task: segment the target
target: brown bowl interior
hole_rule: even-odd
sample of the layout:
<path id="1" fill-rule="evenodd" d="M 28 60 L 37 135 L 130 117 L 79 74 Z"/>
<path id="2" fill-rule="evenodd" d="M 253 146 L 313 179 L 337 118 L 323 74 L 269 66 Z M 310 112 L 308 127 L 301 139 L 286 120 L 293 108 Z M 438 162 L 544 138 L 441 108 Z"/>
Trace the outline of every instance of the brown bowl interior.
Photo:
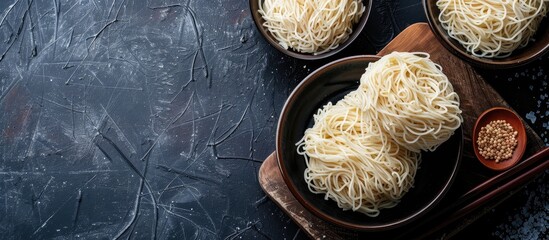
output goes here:
<path id="1" fill-rule="evenodd" d="M 371 8 L 372 4 L 372 0 L 362 0 L 365 7 L 365 11 L 361 17 L 360 21 L 353 27 L 353 32 L 346 41 L 342 43 L 336 48 L 332 50 L 317 55 L 298 52 L 291 49 L 286 49 L 281 46 L 263 24 L 265 22 L 261 15 L 258 11 L 260 2 L 263 2 L 263 0 L 250 0 L 250 9 L 252 17 L 256 26 L 260 32 L 269 43 L 278 50 L 283 53 L 289 56 L 300 59 L 307 60 L 316 60 L 326 58 L 331 56 L 339 52 L 345 48 L 349 45 L 359 36 L 363 29 L 366 24 Z"/>
<path id="2" fill-rule="evenodd" d="M 481 58 L 474 56 L 467 52 L 465 48 L 459 44 L 456 40 L 450 38 L 447 32 L 442 26 L 438 18 L 440 11 L 436 5 L 437 0 L 423 0 L 424 7 L 429 24 L 434 34 L 441 43 L 444 46 L 451 52 L 466 61 L 476 66 L 484 68 L 499 69 L 517 67 L 528 63 L 540 57 L 548 51 L 549 51 L 549 17 L 547 16 L 543 19 L 535 35 L 533 36 L 534 42 L 530 42 L 526 47 L 515 50 L 510 56 L 503 58 Z"/>
<path id="3" fill-rule="evenodd" d="M 524 126 L 520 118 L 512 111 L 506 108 L 498 107 L 489 109 L 479 116 L 474 126 L 473 139 L 473 143 L 474 151 L 479 161 L 485 166 L 493 170 L 500 171 L 508 169 L 515 165 L 519 162 L 523 155 L 526 148 L 527 139 Z M 518 132 L 517 137 L 518 144 L 511 158 L 497 163 L 493 160 L 489 160 L 480 155 L 477 142 L 478 137 L 481 127 L 485 126 L 493 120 L 505 120 Z"/>
<path id="4" fill-rule="evenodd" d="M 303 80 L 295 89 L 286 102 L 279 118 L 276 140 L 276 151 L 280 170 L 286 184 L 299 203 L 321 219 L 346 228 L 365 231 L 383 231 L 398 228 L 417 220 L 438 204 L 450 187 L 455 177 L 460 164 L 463 146 L 463 135 L 462 128 L 458 129 L 451 138 L 440 146 L 433 152 L 423 152 L 421 165 L 416 174 L 414 187 L 404 196 L 396 207 L 388 209 L 382 209 L 380 215 L 374 218 L 368 217 L 361 213 L 350 211 L 343 211 L 333 200 L 325 200 L 323 194 L 315 194 L 310 192 L 303 176 L 306 166 L 305 159 L 297 153 L 295 144 L 302 138 L 305 130 L 314 124 L 313 116 L 319 108 L 330 102 L 334 103 L 342 98 L 351 91 L 356 90 L 359 85 L 359 80 L 369 63 L 379 60 L 379 56 L 356 56 L 342 59 L 332 62 L 318 69 Z"/>

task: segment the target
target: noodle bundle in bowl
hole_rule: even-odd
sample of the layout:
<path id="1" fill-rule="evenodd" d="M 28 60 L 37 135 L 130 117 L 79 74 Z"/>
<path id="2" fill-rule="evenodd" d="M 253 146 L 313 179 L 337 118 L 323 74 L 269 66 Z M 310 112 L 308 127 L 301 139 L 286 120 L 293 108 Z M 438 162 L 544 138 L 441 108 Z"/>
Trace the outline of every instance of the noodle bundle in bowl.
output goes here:
<path id="1" fill-rule="evenodd" d="M 514 51 L 525 46 L 529 43 L 539 27 L 540 23 L 547 13 L 549 1 L 545 0 L 436 0 L 436 5 L 441 12 L 438 16 L 438 20 L 451 38 L 455 40 L 465 48 L 467 52 L 477 57 L 486 58 L 502 58 L 510 56 Z"/>
<path id="2" fill-rule="evenodd" d="M 360 89 L 364 92 L 367 97 L 364 104 L 371 118 L 380 123 L 386 132 L 394 140 L 404 147 L 412 151 L 428 150 L 433 151 L 442 143 L 446 141 L 460 125 L 462 121 L 459 106 L 459 97 L 446 76 L 442 71 L 441 66 L 429 60 L 429 55 L 424 53 L 393 53 L 370 65 L 362 77 Z"/>
<path id="3" fill-rule="evenodd" d="M 394 207 L 403 194 L 409 190 L 413 185 L 420 154 L 403 148 L 383 134 L 381 129 L 375 121 L 368 121 L 364 115 L 364 111 L 356 107 L 345 105 L 343 100 L 334 105 L 328 104 L 315 115 L 315 125 L 307 130 L 302 141 L 303 149 L 298 151 L 307 158 L 307 168 L 305 172 L 305 178 L 312 193 L 325 194 L 325 200 L 331 199 L 337 202 L 338 206 L 343 209 L 361 212 L 372 217 L 379 215 L 379 209 Z"/>
<path id="4" fill-rule="evenodd" d="M 268 31 L 284 49 L 291 49 L 298 52 L 317 55 L 335 49 L 341 44 L 349 39 L 354 27 L 359 21 L 365 10 L 362 0 L 254 0 L 259 2 L 259 12 L 264 20 L 263 25 Z"/>
<path id="5" fill-rule="evenodd" d="M 420 163 L 421 151 L 433 151 L 452 136 L 460 126 L 462 121 L 459 99 L 447 77 L 442 72 L 441 67 L 430 60 L 427 53 L 404 53 L 394 52 L 369 65 L 362 77 L 360 86 L 335 104 L 328 103 L 314 115 L 314 125 L 306 130 L 302 139 L 297 144 L 297 152 L 305 158 L 307 167 L 304 173 L 304 177 L 310 191 L 317 194 L 324 194 L 324 198 L 334 200 L 341 209 L 360 212 L 371 217 L 377 217 L 382 209 L 395 207 L 414 184 L 414 179 Z"/>

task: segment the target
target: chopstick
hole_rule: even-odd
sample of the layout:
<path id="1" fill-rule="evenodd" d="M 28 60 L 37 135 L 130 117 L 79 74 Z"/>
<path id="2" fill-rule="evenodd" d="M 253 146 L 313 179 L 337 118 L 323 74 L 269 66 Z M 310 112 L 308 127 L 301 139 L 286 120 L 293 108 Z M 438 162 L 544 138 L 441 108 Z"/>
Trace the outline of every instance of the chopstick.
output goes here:
<path id="1" fill-rule="evenodd" d="M 542 159 L 549 157 L 549 147 L 545 147 L 527 159 L 521 162 L 514 167 L 491 178 L 474 188 L 465 193 L 462 197 L 467 197 L 470 195 L 474 196 L 481 193 L 490 187 L 495 185 L 522 171 L 533 164 Z"/>
<path id="2" fill-rule="evenodd" d="M 418 239 L 423 239 L 432 235 L 449 225 L 482 206 L 491 199 L 498 197 L 522 185 L 531 180 L 536 176 L 549 168 L 549 147 L 545 147 L 536 153 L 512 168 L 489 179 L 482 184 L 474 188 L 463 195 L 451 206 L 427 219 L 410 231 L 405 232 L 397 238 L 407 239 L 406 236 L 410 236 L 410 233 L 418 229 L 428 229 L 419 236 Z M 437 219 L 441 223 L 428 227 L 424 226 L 430 223 Z M 528 170 L 525 169 L 539 163 L 539 164 Z M 521 173 L 524 170 L 526 171 Z"/>
<path id="3" fill-rule="evenodd" d="M 504 183 L 500 186 L 495 188 L 468 204 L 458 210 L 449 216 L 449 219 L 453 219 L 456 220 L 462 217 L 485 204 L 490 200 L 499 197 L 503 194 L 507 193 L 524 185 L 531 180 L 536 176 L 544 171 L 549 168 L 549 161 L 545 160 L 540 164 L 510 180 Z M 549 152 L 546 148 L 545 152 Z"/>

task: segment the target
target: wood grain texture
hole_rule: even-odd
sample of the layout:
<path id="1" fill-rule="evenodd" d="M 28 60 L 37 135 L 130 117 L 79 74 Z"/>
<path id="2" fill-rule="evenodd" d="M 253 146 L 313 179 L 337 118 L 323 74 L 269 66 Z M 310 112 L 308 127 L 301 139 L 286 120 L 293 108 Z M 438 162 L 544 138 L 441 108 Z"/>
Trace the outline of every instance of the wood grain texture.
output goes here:
<path id="1" fill-rule="evenodd" d="M 377 54 L 384 55 L 394 51 L 425 52 L 429 53 L 433 61 L 440 64 L 459 95 L 463 112 L 464 146 L 464 159 L 458 176 L 451 190 L 446 197 L 433 212 L 439 212 L 430 216 L 425 216 L 420 223 L 400 229 L 389 232 L 368 233 L 352 231 L 335 226 L 320 219 L 305 209 L 293 196 L 285 184 L 279 170 L 275 153 L 271 154 L 263 163 L 259 172 L 259 180 L 260 184 L 269 197 L 305 231 L 308 236 L 314 239 L 360 239 L 366 237 L 412 238 L 421 236 L 421 228 L 455 234 L 457 229 L 461 229 L 495 206 L 494 202 L 498 203 L 502 202 L 505 196 L 498 199 L 485 199 L 479 202 L 481 192 L 478 187 L 484 191 L 490 190 L 493 196 L 497 196 L 498 191 L 494 187 L 495 183 L 508 180 L 512 177 L 517 177 L 526 180 L 533 177 L 523 173 L 532 169 L 536 162 L 543 161 L 547 158 L 534 157 L 528 158 L 521 163 L 520 171 L 510 171 L 498 174 L 485 168 L 477 162 L 473 152 L 471 141 L 472 130 L 476 119 L 484 110 L 497 106 L 509 107 L 502 97 L 487 83 L 477 74 L 473 68 L 446 50 L 435 38 L 427 24 L 420 23 L 409 26 Z M 542 139 L 525 123 L 528 139 L 528 145 L 525 157 L 530 156 L 544 148 Z M 466 219 L 455 224 L 455 219 L 447 220 L 444 216 L 456 216 Z M 481 208 L 482 204 L 490 202 L 491 206 Z M 441 222 L 445 225 L 434 226 Z M 469 213 L 468 218 L 463 213 Z M 462 210 L 467 206 L 467 211 Z M 493 184 L 483 184 L 488 182 Z"/>

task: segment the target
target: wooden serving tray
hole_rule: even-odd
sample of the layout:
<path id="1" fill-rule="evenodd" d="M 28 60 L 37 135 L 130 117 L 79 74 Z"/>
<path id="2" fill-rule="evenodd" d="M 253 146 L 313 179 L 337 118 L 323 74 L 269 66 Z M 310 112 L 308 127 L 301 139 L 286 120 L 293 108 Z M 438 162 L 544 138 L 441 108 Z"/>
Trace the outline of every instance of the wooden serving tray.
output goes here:
<path id="1" fill-rule="evenodd" d="M 439 204 L 427 214 L 416 221 L 400 228 L 381 232 L 363 232 L 346 229 L 331 224 L 317 217 L 305 209 L 294 197 L 284 182 L 276 158 L 276 153 L 271 154 L 263 163 L 259 172 L 259 183 L 268 196 L 285 212 L 313 239 L 362 239 L 368 237 L 382 237 L 386 239 L 407 239 L 431 237 L 450 236 L 456 233 L 504 200 L 538 174 L 549 168 L 549 148 L 545 147 L 539 136 L 525 123 L 528 141 L 526 156 L 519 164 L 504 172 L 495 172 L 486 168 L 478 162 L 474 154 L 471 140 L 472 130 L 477 117 L 486 109 L 497 106 L 510 107 L 496 91 L 476 73 L 472 67 L 449 52 L 438 42 L 426 23 L 418 23 L 408 27 L 377 54 L 381 56 L 395 51 L 410 52 L 425 52 L 430 54 L 433 61 L 441 65 L 444 73 L 448 76 L 460 98 L 464 121 L 462 126 L 464 131 L 464 156 L 457 176 L 451 188 Z"/>

